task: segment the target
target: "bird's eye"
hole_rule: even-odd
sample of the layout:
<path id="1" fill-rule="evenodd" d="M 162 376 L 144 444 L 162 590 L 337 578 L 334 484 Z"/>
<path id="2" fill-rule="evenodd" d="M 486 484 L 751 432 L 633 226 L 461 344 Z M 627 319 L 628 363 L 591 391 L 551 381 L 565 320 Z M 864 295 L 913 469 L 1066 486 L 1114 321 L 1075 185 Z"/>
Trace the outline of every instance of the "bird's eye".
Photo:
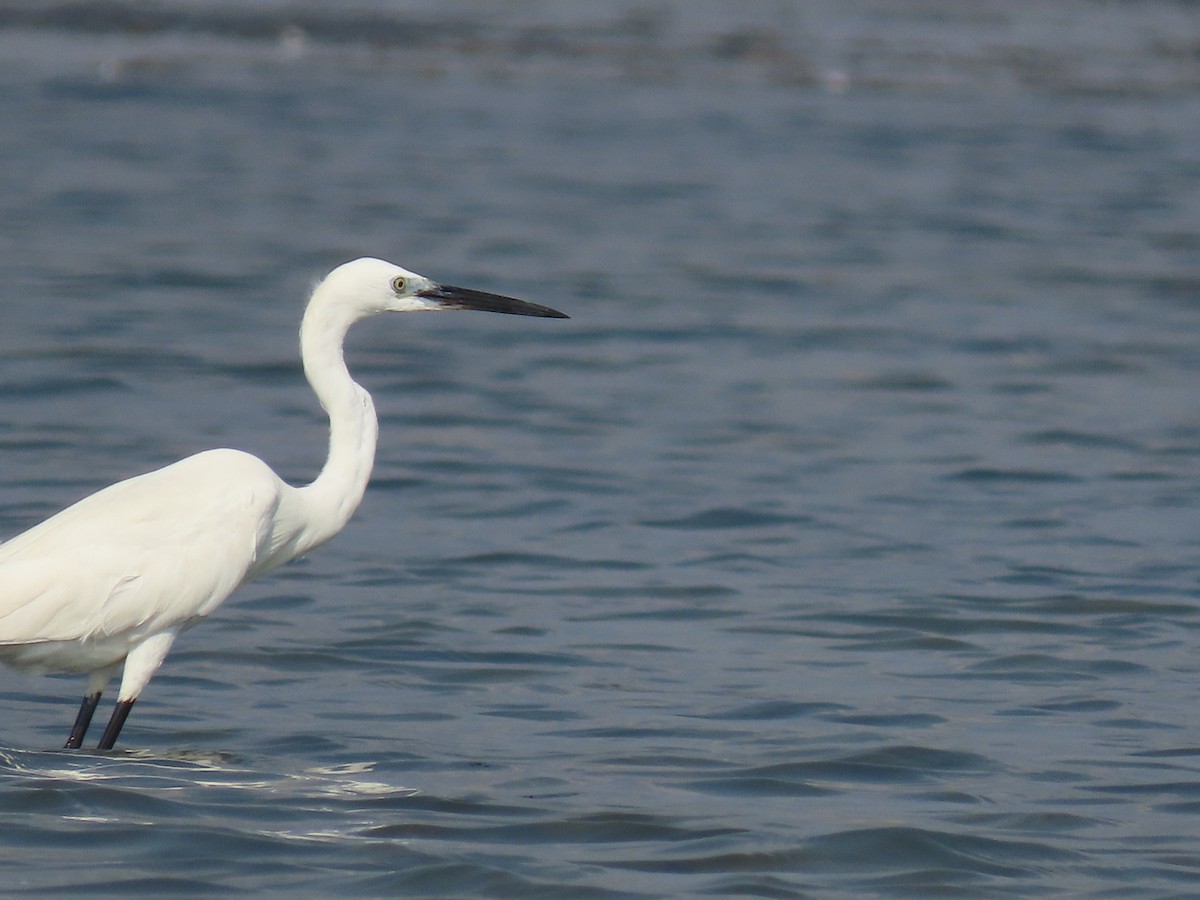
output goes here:
<path id="1" fill-rule="evenodd" d="M 396 276 L 391 283 L 392 288 L 396 294 L 403 294 L 408 286 L 408 282 L 406 278 L 402 276 Z"/>

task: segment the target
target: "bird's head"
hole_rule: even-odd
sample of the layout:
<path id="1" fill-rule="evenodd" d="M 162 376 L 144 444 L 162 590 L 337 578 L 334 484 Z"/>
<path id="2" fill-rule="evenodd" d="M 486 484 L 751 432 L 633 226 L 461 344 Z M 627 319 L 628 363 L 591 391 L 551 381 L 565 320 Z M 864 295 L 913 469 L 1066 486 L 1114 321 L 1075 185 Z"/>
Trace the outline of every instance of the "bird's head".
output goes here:
<path id="1" fill-rule="evenodd" d="M 315 292 L 330 297 L 340 306 L 352 308 L 357 317 L 386 312 L 402 312 L 436 310 L 479 310 L 498 313 L 541 317 L 568 318 L 565 314 L 551 308 L 496 294 L 436 283 L 425 277 L 388 262 L 372 258 L 360 258 L 338 266 L 317 287 Z"/>

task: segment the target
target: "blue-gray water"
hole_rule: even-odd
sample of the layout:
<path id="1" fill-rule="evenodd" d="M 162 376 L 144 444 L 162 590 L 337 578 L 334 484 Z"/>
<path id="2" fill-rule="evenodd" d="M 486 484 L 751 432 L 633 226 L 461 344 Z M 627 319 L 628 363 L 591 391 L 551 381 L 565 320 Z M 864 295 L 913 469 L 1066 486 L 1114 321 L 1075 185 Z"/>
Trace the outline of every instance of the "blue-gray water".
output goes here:
<path id="1" fill-rule="evenodd" d="M 60 752 L 84 682 L 0 673 L 0 894 L 469 897 L 1192 896 L 1200 889 L 1200 530 L 1200 9 L 1190 4 L 676 2 L 112 4 L 4 3 L 0 17 L 0 531 L 11 535 L 97 487 L 214 445 L 255 451 L 295 483 L 310 479 L 323 461 L 325 425 L 297 364 L 295 333 L 306 289 L 331 266 L 357 255 L 380 255 L 435 278 L 523 297 L 571 313 L 565 323 L 473 314 L 398 317 L 358 328 L 349 358 L 383 416 L 377 474 L 360 513 L 331 545 L 239 594 L 181 640 L 137 706 L 113 755 Z"/>

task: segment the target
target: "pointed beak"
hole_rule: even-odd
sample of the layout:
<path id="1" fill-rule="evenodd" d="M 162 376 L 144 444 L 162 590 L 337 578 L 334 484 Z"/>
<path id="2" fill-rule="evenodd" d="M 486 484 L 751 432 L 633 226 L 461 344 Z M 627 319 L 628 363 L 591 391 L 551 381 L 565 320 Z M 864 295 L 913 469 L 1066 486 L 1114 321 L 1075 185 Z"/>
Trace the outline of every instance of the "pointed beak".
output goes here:
<path id="1" fill-rule="evenodd" d="M 507 314 L 542 317 L 561 318 L 569 318 L 567 315 L 551 308 L 500 295 L 447 285 L 437 285 L 419 292 L 418 296 L 433 301 L 443 309 L 466 310 L 476 310 Z"/>

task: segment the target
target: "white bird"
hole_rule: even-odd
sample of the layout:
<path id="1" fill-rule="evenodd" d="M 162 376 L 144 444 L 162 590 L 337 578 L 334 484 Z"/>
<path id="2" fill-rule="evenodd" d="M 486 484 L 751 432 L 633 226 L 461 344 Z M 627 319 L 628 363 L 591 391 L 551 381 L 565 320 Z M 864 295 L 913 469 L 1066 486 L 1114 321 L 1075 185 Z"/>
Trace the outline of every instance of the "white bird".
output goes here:
<path id="1" fill-rule="evenodd" d="M 340 265 L 315 287 L 306 309 L 299 336 L 305 375 L 330 420 L 329 456 L 314 482 L 298 489 L 285 483 L 261 460 L 240 450 L 214 449 L 110 486 L 83 499 L 0 546 L 0 661 L 32 672 L 73 672 L 89 674 L 85 696 L 65 747 L 79 748 L 106 684 L 124 662 L 118 701 L 97 748 L 111 749 L 132 706 L 162 662 L 179 632 L 202 621 L 241 585 L 317 547 L 341 530 L 361 502 L 374 462 L 378 423 L 371 395 L 351 378 L 344 361 L 342 342 L 351 324 L 380 313 L 458 309 L 567 319 L 562 312 L 508 297 L 444 285 L 382 260 L 365 258 Z"/>

